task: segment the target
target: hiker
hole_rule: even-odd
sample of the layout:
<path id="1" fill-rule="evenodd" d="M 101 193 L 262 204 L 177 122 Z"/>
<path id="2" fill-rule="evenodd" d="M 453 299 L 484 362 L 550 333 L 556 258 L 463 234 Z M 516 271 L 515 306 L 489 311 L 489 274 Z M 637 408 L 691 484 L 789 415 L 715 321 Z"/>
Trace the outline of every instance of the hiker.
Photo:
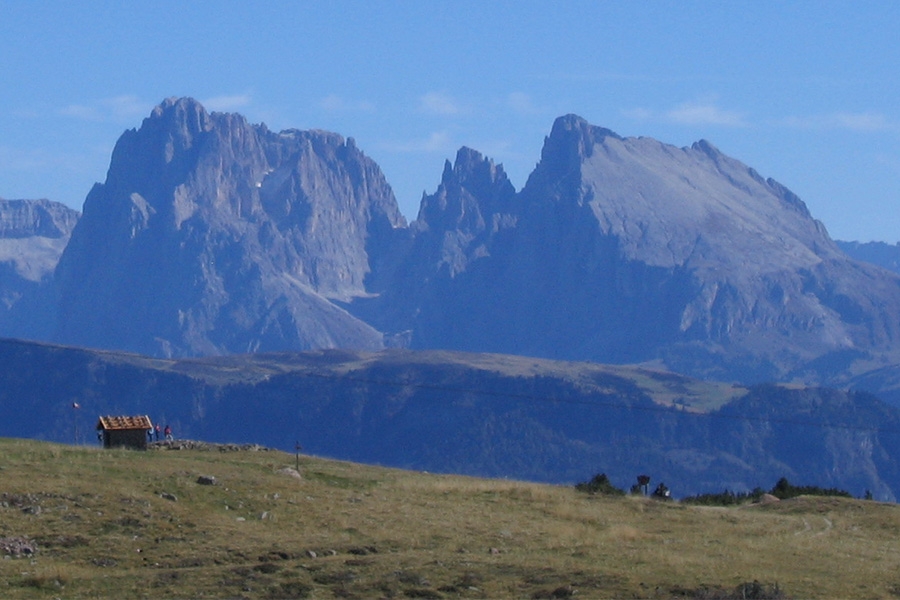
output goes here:
<path id="1" fill-rule="evenodd" d="M 155 426 L 155 431 L 154 429 L 155 436 L 155 440 L 159 442 L 161 432 L 161 428 L 158 422 Z"/>
<path id="2" fill-rule="evenodd" d="M 165 436 L 166 441 L 173 441 L 172 431 L 170 426 L 166 425 L 164 432 Z"/>
<path id="3" fill-rule="evenodd" d="M 670 498 L 670 491 L 666 485 L 661 482 L 653 492 L 653 497 L 660 499 L 666 500 Z"/>

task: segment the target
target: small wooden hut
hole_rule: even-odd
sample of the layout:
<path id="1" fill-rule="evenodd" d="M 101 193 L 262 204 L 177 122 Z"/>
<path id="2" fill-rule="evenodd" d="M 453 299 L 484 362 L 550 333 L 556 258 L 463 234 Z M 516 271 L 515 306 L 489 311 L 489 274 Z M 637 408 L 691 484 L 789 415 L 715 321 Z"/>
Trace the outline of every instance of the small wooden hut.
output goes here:
<path id="1" fill-rule="evenodd" d="M 122 447 L 146 450 L 148 445 L 148 432 L 153 426 L 148 416 L 101 416 L 96 427 L 101 433 L 103 446 L 105 448 Z"/>

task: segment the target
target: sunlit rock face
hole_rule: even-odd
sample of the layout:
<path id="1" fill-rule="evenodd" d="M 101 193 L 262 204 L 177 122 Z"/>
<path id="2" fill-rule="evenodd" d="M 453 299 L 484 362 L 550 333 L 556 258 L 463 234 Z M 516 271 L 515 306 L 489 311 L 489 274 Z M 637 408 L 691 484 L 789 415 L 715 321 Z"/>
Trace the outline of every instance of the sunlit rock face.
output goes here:
<path id="1" fill-rule="evenodd" d="M 380 169 L 348 139 L 323 131 L 284 131 L 276 134 L 235 114 L 209 113 L 192 98 L 170 99 L 156 107 L 139 129 L 125 132 L 115 146 L 106 182 L 94 186 L 84 203 L 84 214 L 60 262 L 56 281 L 60 310 L 54 339 L 65 343 L 132 350 L 155 355 L 194 355 L 328 347 L 381 348 L 382 335 L 337 304 L 368 293 L 367 281 L 377 279 L 377 267 L 395 231 L 406 225 Z"/>

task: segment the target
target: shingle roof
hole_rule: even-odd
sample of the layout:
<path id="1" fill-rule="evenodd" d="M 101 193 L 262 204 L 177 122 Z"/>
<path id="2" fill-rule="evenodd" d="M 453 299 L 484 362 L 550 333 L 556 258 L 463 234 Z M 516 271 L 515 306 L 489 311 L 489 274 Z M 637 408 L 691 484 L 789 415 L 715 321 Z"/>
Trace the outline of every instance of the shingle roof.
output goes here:
<path id="1" fill-rule="evenodd" d="M 148 416 L 100 416 L 96 429 L 109 430 L 131 430 L 138 429 L 145 430 L 152 429 L 152 424 Z"/>

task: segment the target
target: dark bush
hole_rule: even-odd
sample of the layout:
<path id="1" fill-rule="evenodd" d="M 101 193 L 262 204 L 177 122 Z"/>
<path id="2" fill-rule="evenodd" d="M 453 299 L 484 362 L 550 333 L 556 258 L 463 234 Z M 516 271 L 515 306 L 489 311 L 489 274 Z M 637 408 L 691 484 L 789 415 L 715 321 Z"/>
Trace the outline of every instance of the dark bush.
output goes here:
<path id="1" fill-rule="evenodd" d="M 770 492 L 774 496 L 782 500 L 803 495 L 826 496 L 832 496 L 852 498 L 852 496 L 849 492 L 835 488 L 823 488 L 816 486 L 796 486 L 792 484 L 783 476 L 775 485 Z"/>
<path id="2" fill-rule="evenodd" d="M 575 489 L 579 491 L 591 494 L 618 495 L 625 495 L 624 490 L 615 487 L 609 480 L 605 473 L 595 475 L 589 482 L 582 482 L 575 485 Z"/>
<path id="3" fill-rule="evenodd" d="M 736 493 L 726 489 L 720 493 L 714 493 L 700 494 L 683 498 L 682 503 L 698 505 L 715 506 L 725 506 L 738 505 L 759 500 L 765 492 L 761 488 L 756 488 L 750 492 L 740 492 Z"/>

